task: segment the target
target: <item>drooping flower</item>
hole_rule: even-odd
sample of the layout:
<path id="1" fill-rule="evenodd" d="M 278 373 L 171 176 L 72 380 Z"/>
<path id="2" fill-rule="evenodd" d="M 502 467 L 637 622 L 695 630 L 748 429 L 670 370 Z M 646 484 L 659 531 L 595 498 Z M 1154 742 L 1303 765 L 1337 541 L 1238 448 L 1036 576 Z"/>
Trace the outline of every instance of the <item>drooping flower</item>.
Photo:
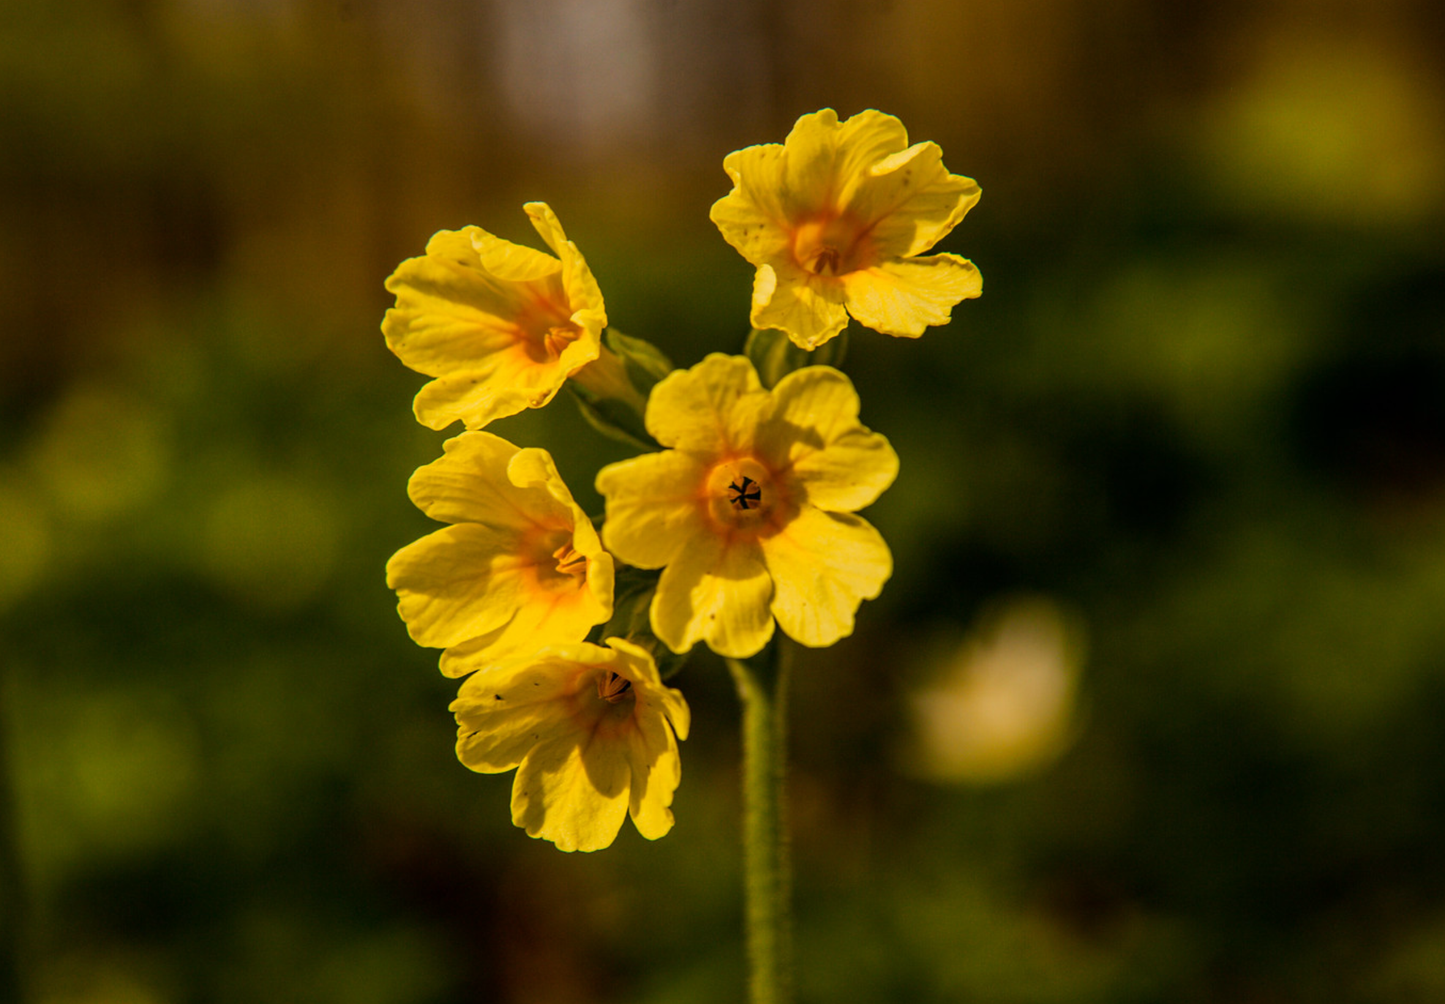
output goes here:
<path id="1" fill-rule="evenodd" d="M 830 367 L 812 366 L 792 372 L 768 392 L 748 359 L 714 354 L 692 369 L 675 371 L 653 388 L 646 412 L 647 430 L 666 449 L 610 465 L 597 474 L 597 489 L 606 497 L 605 544 L 620 560 L 645 569 L 664 568 L 651 607 L 652 630 L 674 651 L 685 651 L 700 639 L 724 656 L 743 658 L 759 652 L 773 634 L 775 619 L 785 633 L 807 646 L 824 647 L 851 633 L 859 602 L 877 596 L 892 570 L 891 554 L 878 532 L 853 512 L 872 503 L 895 479 L 899 460 L 886 439 L 858 423 L 859 398 L 846 376 Z"/>
<path id="2" fill-rule="evenodd" d="M 545 449 L 522 449 L 489 432 L 467 432 L 445 443 L 443 457 L 416 470 L 407 488 L 414 503 L 434 519 L 451 524 L 399 550 L 387 564 L 387 584 L 398 593 L 400 614 L 417 644 L 446 649 L 440 660 L 443 673 L 458 677 L 506 655 L 552 643 L 581 641 L 592 627 L 609 619 L 612 610 L 614 565 L 586 514 L 577 506 Z"/>
<path id="3" fill-rule="evenodd" d="M 953 305 L 981 293 L 981 277 L 972 263 L 954 254 L 921 255 L 949 233 L 979 199 L 980 189 L 972 179 L 949 173 L 941 162 L 941 149 L 931 141 L 909 145 L 906 130 L 897 118 L 869 109 L 840 123 L 831 108 L 800 117 L 783 144 L 756 145 L 733 152 L 723 162 L 735 188 L 712 206 L 711 217 L 726 239 L 756 268 L 751 317 L 754 328 L 782 328 L 797 345 L 811 350 L 842 332 L 850 315 L 865 326 L 890 335 L 918 338 L 928 326 L 948 323 Z"/>
<path id="4" fill-rule="evenodd" d="M 535 202 L 523 206 L 533 225 L 557 257 L 503 240 L 473 225 L 458 231 L 440 231 L 429 240 L 425 255 L 403 261 L 384 284 L 397 298 L 381 325 L 388 346 L 408 367 L 435 378 L 421 389 L 414 401 L 415 418 L 425 426 L 440 431 L 460 419 L 468 429 L 480 429 L 493 420 L 548 403 L 569 376 L 599 356 L 600 334 L 607 322 L 601 292 L 581 253 L 566 237 L 555 214 L 545 203 Z"/>
<path id="5" fill-rule="evenodd" d="M 651 655 L 644 648 L 613 637 L 606 648 L 584 643 L 554 646 L 495 665 L 466 679 L 452 708 L 458 723 L 458 758 L 472 770 L 494 774 L 517 768 L 512 795 L 512 819 L 530 835 L 551 841 L 562 851 L 593 851 L 610 846 L 628 814 L 643 837 L 655 840 L 671 830 L 674 820 L 670 806 L 681 775 L 677 741 L 687 739 L 691 715 L 680 691 L 663 685 Z"/>

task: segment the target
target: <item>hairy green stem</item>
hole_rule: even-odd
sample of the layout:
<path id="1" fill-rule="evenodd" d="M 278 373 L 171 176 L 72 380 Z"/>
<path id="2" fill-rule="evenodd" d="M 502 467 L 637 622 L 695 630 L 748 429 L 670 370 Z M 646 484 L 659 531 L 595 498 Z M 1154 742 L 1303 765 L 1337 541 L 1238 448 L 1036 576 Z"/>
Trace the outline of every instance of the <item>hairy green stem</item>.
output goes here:
<path id="1" fill-rule="evenodd" d="M 792 950 L 791 871 L 783 804 L 786 757 L 786 695 L 791 659 L 789 642 L 779 638 L 762 653 L 750 660 L 727 660 L 742 703 L 744 838 L 746 926 L 752 1004 L 785 1004 L 792 999 Z"/>

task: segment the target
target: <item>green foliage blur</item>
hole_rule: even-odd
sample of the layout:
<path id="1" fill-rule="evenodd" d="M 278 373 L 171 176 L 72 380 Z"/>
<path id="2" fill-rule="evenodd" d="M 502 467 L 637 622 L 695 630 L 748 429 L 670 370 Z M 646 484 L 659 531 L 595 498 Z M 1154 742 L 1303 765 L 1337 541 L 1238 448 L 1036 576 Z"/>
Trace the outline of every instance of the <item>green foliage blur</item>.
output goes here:
<path id="1" fill-rule="evenodd" d="M 611 321 L 685 365 L 744 344 L 751 273 L 707 221 L 729 150 L 782 138 L 800 113 L 887 110 L 983 187 L 983 201 L 941 246 L 979 264 L 985 293 L 916 343 L 853 328 L 847 364 L 869 426 L 888 435 L 903 460 L 900 480 L 866 515 L 891 542 L 898 570 L 849 641 L 801 656 L 791 711 L 800 998 L 807 1002 L 1419 1002 L 1445 999 L 1445 147 L 1445 15 L 1427 0 L 1224 2 L 669 0 L 16 0 L 0 9 L 0 1001 L 30 1004 L 399 1004 L 737 1001 L 743 992 L 735 698 L 719 661 L 699 654 L 676 679 L 694 709 L 673 833 L 650 844 L 626 826 L 613 849 L 567 856 L 510 826 L 510 776 L 472 775 L 453 756 L 455 686 L 407 636 L 382 575 L 389 554 L 433 528 L 405 497 L 406 479 L 445 439 L 412 421 L 409 401 L 422 382 L 383 347 L 384 277 L 436 230 L 473 224 L 536 247 L 520 205 L 548 200 L 599 276 Z M 1072 625 L 1075 684 L 1051 690 L 1053 737 L 985 775 L 921 769 L 919 699 L 996 608 L 1038 596 Z M 627 451 L 595 433 L 565 397 L 492 429 L 551 452 L 586 510 L 600 512 L 592 474 Z"/>

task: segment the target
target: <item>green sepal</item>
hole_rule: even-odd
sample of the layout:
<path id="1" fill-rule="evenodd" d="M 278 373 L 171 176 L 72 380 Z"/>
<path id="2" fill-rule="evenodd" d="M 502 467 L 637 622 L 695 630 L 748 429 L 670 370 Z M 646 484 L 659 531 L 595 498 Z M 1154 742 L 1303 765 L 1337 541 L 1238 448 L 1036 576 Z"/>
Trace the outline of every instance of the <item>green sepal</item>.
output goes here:
<path id="1" fill-rule="evenodd" d="M 622 359 L 633 386 L 646 398 L 654 385 L 676 368 L 671 360 L 653 344 L 643 339 L 625 335 L 614 328 L 607 328 L 602 335 L 603 343 Z"/>
<path id="2" fill-rule="evenodd" d="M 776 329 L 753 329 L 749 332 L 743 352 L 754 365 L 765 388 L 771 389 L 787 374 L 810 365 L 828 365 L 840 369 L 846 355 L 848 333 L 846 329 L 837 336 L 812 351 L 800 347 L 793 343 L 784 331 Z"/>
<path id="3" fill-rule="evenodd" d="M 660 574 L 660 570 L 646 570 L 620 565 L 616 570 L 614 590 L 614 608 L 612 617 L 601 629 L 600 638 L 620 637 L 646 649 L 653 655 L 661 678 L 665 680 L 676 674 L 686 662 L 688 653 L 676 654 L 651 631 L 650 608 Z"/>
<path id="4" fill-rule="evenodd" d="M 608 328 L 601 335 L 605 356 L 592 366 L 604 366 L 596 381 L 584 379 L 590 374 L 576 374 L 568 382 L 585 420 L 602 434 L 640 450 L 655 451 L 661 448 L 647 431 L 644 418 L 645 404 L 652 387 L 675 368 L 667 356 L 649 342 Z"/>
<path id="5" fill-rule="evenodd" d="M 646 431 L 642 416 L 624 402 L 614 398 L 595 397 L 574 382 L 569 381 L 567 385 L 572 392 L 580 412 L 589 425 L 605 436 L 643 452 L 654 452 L 661 448 Z"/>

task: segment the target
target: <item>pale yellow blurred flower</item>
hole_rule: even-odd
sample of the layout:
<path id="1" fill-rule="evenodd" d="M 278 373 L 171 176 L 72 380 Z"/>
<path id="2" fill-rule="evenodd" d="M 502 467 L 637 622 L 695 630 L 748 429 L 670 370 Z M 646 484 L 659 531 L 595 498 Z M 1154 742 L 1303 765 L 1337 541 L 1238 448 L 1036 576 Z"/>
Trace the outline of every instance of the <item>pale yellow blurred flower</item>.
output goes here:
<path id="1" fill-rule="evenodd" d="M 935 781 L 987 783 L 1012 779 L 1053 761 L 1069 744 L 1075 733 L 1077 682 L 1082 660 L 1083 631 L 1078 623 L 1047 598 L 1013 599 L 984 617 L 945 663 L 937 680 L 911 694 L 912 744 L 905 765 L 912 772 Z"/>

